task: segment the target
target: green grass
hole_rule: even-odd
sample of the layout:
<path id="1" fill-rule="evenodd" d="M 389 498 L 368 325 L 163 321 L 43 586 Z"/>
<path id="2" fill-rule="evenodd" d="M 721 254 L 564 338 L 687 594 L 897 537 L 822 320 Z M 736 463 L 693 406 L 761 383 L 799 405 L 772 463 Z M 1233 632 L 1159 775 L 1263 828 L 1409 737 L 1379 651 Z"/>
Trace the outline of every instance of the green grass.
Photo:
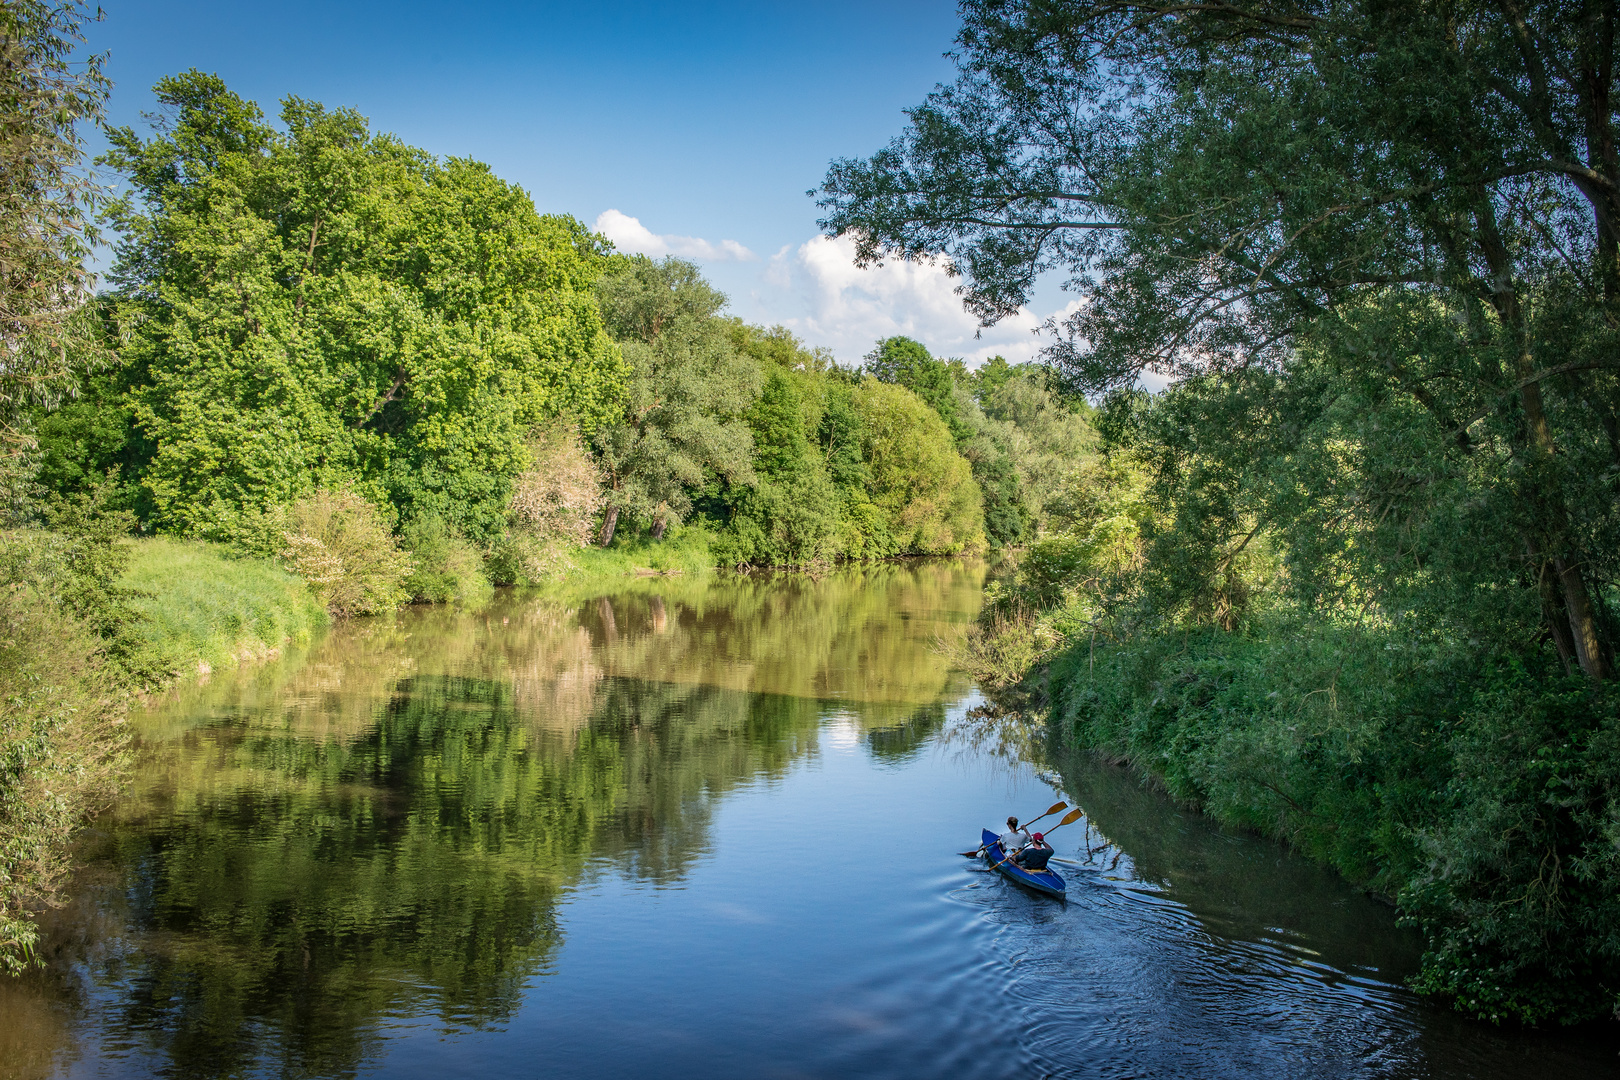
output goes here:
<path id="1" fill-rule="evenodd" d="M 671 531 L 661 542 L 645 536 L 628 537 L 623 530 L 609 548 L 591 547 L 570 553 L 576 568 L 565 577 L 569 583 L 657 574 L 680 574 L 701 575 L 711 573 L 715 568 L 710 534 L 701 528 L 690 526 Z"/>
<path id="2" fill-rule="evenodd" d="M 176 675 L 203 674 L 274 654 L 286 645 L 307 642 L 329 622 L 326 612 L 302 581 L 267 560 L 229 557 L 217 545 L 155 536 L 130 541 L 132 556 L 123 583 L 146 594 L 134 603 L 148 619 L 140 632 Z"/>

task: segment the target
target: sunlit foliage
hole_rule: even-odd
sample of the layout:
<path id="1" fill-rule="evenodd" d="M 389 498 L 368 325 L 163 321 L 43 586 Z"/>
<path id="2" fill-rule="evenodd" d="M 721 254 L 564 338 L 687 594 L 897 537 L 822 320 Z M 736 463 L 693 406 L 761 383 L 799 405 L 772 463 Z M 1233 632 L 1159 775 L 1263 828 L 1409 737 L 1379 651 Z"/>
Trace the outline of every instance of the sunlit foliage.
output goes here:
<path id="1" fill-rule="evenodd" d="M 563 415 L 592 427 L 614 413 L 624 387 L 623 361 L 604 330 L 591 287 L 606 263 L 600 243 L 572 219 L 537 215 L 527 195 L 474 161 L 437 159 L 369 130 L 358 115 L 289 97 L 275 127 L 215 77 L 191 72 L 159 81 L 160 126 L 145 138 L 129 127 L 114 130 L 106 160 L 131 186 L 108 214 L 119 238 L 113 271 L 119 318 L 131 328 L 121 395 L 148 447 L 132 469 L 150 501 L 150 525 L 191 535 L 232 537 L 240 516 L 345 484 L 395 508 L 401 521 L 431 512 L 471 537 L 487 538 L 503 529 L 511 477 L 522 469 L 524 436 L 535 424 Z"/>

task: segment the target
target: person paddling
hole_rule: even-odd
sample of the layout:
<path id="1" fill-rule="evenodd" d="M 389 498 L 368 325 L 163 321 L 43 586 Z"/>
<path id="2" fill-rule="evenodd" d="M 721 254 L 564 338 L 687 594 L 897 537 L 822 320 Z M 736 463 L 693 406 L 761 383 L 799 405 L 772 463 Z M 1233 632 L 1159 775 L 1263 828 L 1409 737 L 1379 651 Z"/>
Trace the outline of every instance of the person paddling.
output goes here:
<path id="1" fill-rule="evenodd" d="M 1017 816 L 1008 816 L 1007 821 L 1007 830 L 999 837 L 1004 856 L 1011 856 L 1031 840 L 1026 830 L 1020 827 Z"/>
<path id="2" fill-rule="evenodd" d="M 1014 861 L 1027 871 L 1038 872 L 1046 870 L 1048 861 L 1055 850 L 1046 842 L 1042 833 L 1036 831 L 1031 838 L 1030 844 L 1014 854 Z"/>

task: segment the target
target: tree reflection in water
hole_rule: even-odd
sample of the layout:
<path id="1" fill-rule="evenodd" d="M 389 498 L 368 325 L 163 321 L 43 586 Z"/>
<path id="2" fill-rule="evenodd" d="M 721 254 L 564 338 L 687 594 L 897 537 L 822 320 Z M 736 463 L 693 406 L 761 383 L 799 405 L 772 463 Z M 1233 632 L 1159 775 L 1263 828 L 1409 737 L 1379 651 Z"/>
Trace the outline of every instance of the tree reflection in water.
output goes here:
<path id="1" fill-rule="evenodd" d="M 485 610 L 427 609 L 341 626 L 308 654 L 176 692 L 144 718 L 138 782 L 91 834 L 81 900 L 54 921 L 57 960 L 50 972 L 15 986 L 16 1015 L 41 1018 L 4 1036 L 23 1072 L 41 1074 L 72 1051 L 66 1014 L 80 1014 L 105 1046 L 177 1075 L 350 1075 L 373 1054 L 389 1023 L 426 1015 L 455 1030 L 504 1025 L 560 944 L 556 903 L 600 862 L 654 887 L 678 881 L 705 849 L 712 800 L 818 753 L 818 731 L 830 708 L 858 723 L 875 757 L 902 763 L 944 722 L 943 700 L 966 690 L 934 646 L 938 636 L 960 631 L 978 608 L 983 564 L 955 561 L 857 567 L 822 577 L 638 581 L 608 596 L 503 595 Z"/>

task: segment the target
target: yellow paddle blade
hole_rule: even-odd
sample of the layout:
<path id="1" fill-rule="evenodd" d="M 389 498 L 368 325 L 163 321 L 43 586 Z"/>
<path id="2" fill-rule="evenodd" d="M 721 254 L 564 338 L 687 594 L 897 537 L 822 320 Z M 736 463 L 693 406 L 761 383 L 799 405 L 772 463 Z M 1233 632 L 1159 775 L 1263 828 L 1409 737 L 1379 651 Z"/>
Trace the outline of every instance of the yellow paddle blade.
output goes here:
<path id="1" fill-rule="evenodd" d="M 1077 808 L 1068 814 L 1056 825 L 1052 827 L 1054 829 L 1071 823 L 1079 819 L 1083 816 L 1084 812 L 1082 808 Z"/>
<path id="2" fill-rule="evenodd" d="M 1067 808 L 1067 803 L 1060 801 L 1051 806 L 1040 816 L 1043 817 L 1056 813 Z"/>

